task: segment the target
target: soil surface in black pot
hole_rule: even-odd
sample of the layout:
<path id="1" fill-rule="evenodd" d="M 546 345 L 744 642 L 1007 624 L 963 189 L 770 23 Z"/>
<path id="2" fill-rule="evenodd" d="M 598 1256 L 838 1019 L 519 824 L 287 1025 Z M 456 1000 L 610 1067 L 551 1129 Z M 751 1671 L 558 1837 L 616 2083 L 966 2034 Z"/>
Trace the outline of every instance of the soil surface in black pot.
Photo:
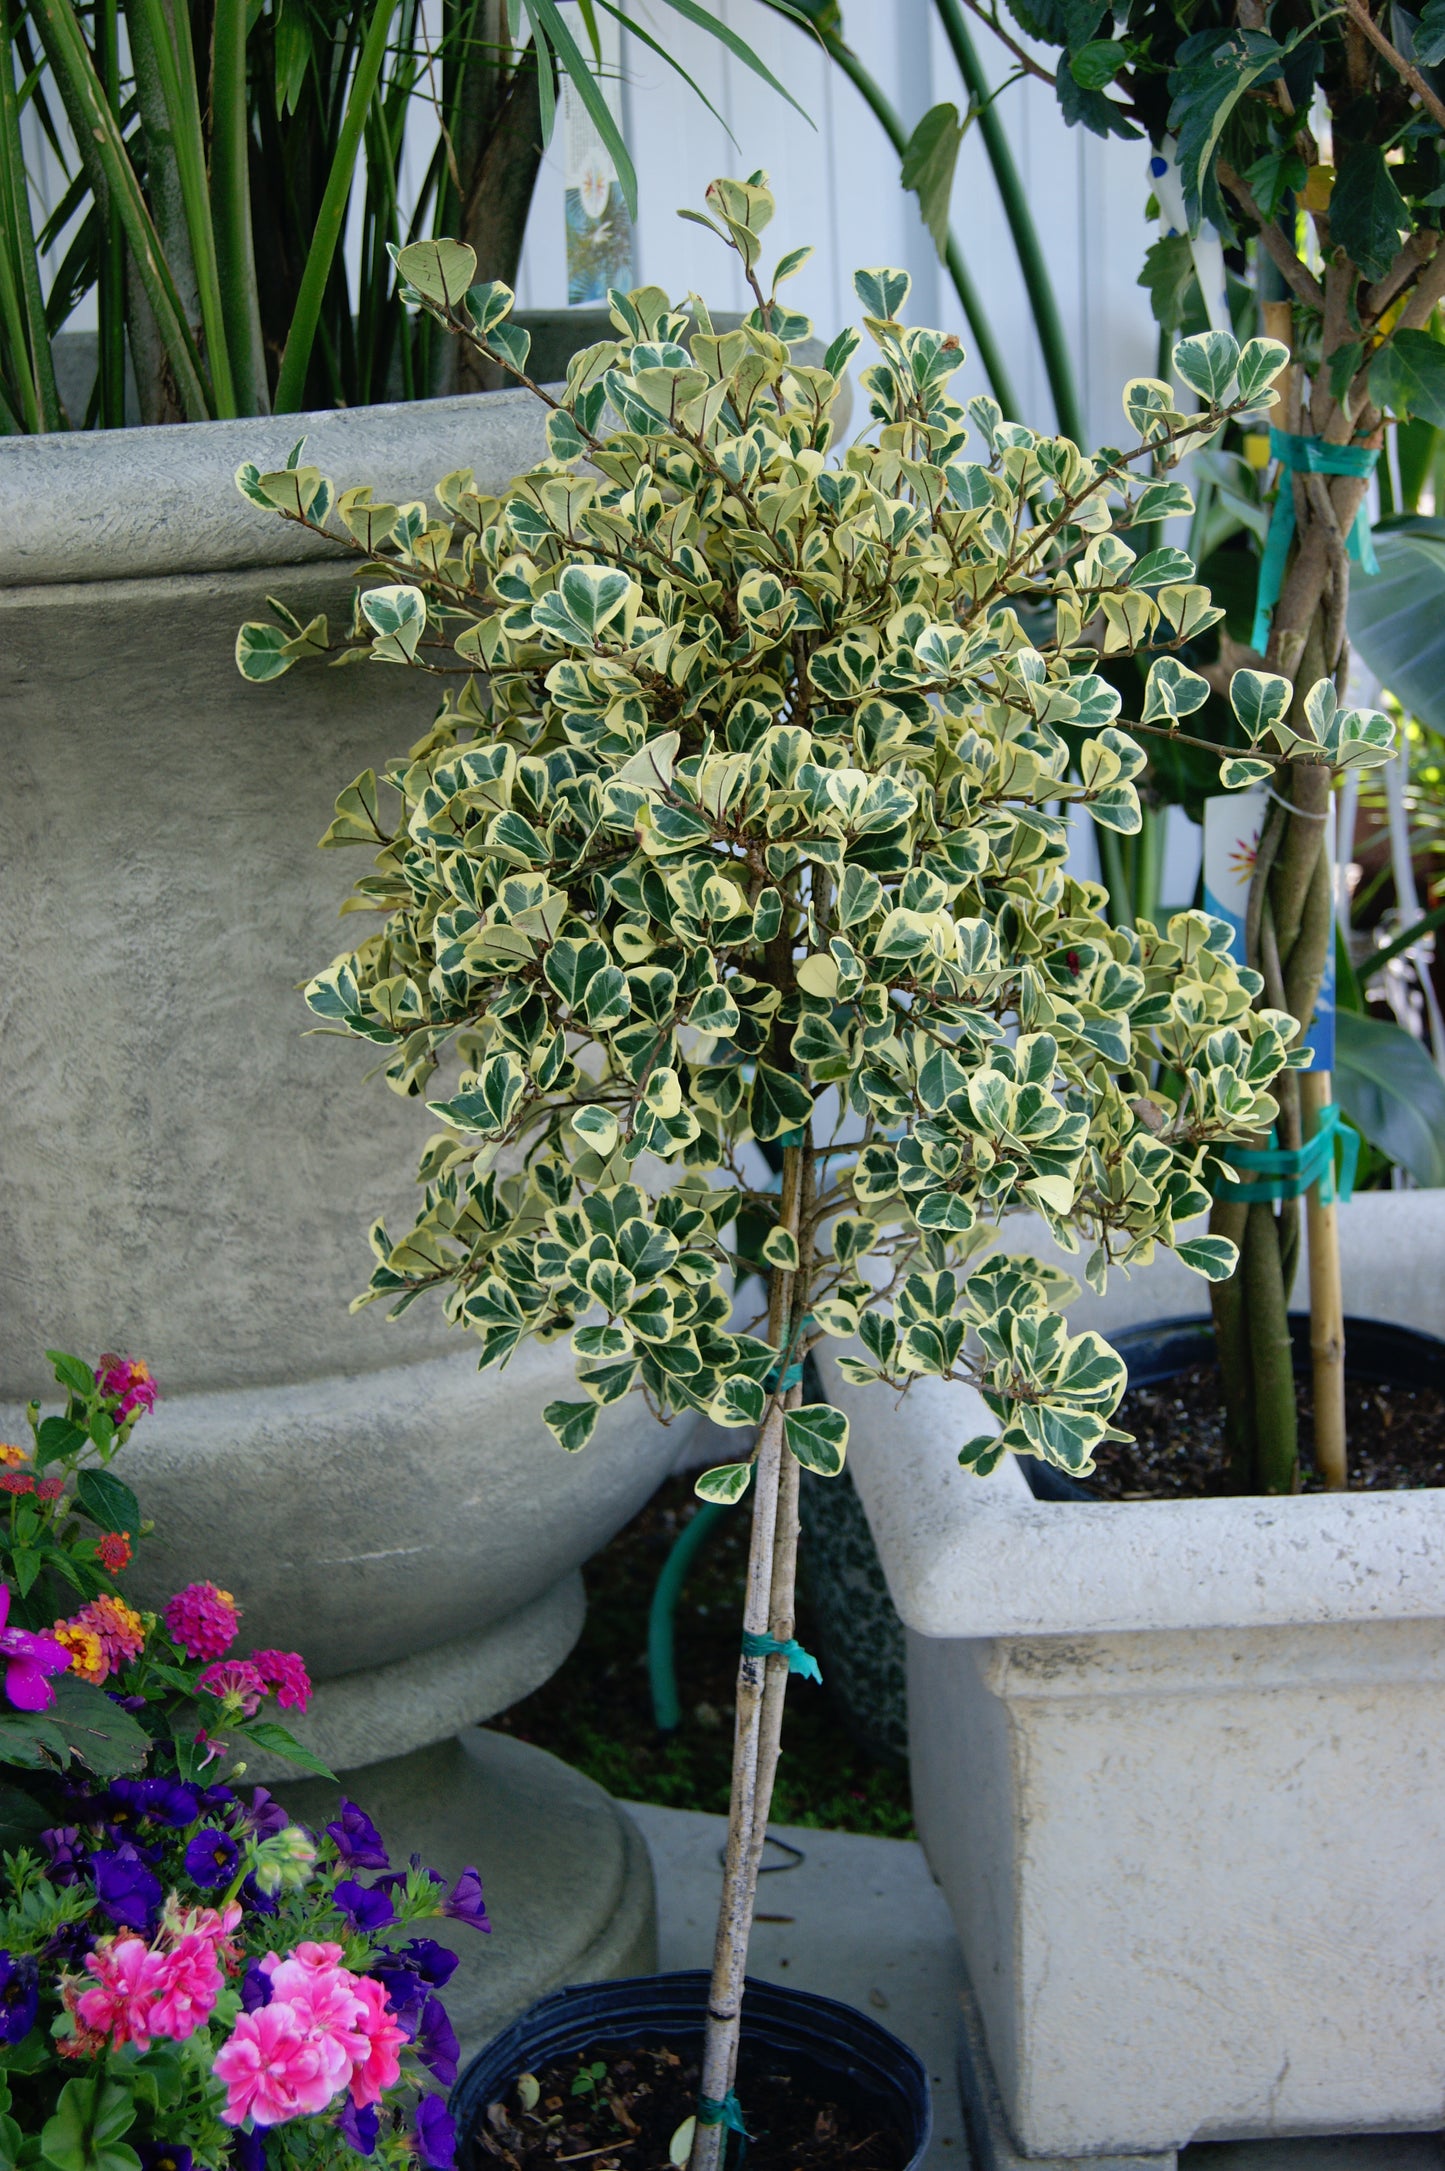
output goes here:
<path id="1" fill-rule="evenodd" d="M 1112 1422 L 1135 1435 L 1133 1445 L 1104 1443 L 1087 1483 L 1092 1491 L 1115 1500 L 1226 1495 L 1230 1491 L 1222 1382 L 1216 1364 L 1198 1363 L 1163 1383 L 1130 1388 Z M 1445 1391 L 1436 1387 L 1414 1387 L 1347 1380 L 1345 1394 L 1350 1489 L 1375 1490 L 1445 1486 Z M 1313 1463 L 1313 1398 L 1308 1376 L 1297 1381 L 1302 1489 L 1323 1490 Z"/>
<path id="2" fill-rule="evenodd" d="M 519 2089 L 492 2106 L 471 2137 L 471 2171 L 552 2171 L 553 2166 L 585 2163 L 590 2171 L 671 2171 L 668 2145 L 695 2108 L 699 2069 L 696 2053 L 680 2056 L 663 2046 L 633 2046 L 622 2051 L 601 2045 L 549 2064 L 534 2076 L 538 2100 L 528 2110 Z M 830 2096 L 826 2080 L 795 2079 L 777 2063 L 777 2055 L 743 2045 L 737 2085 L 750 2137 L 746 2158 L 747 2171 L 903 2171 L 909 2152 L 901 2135 L 869 2118 L 865 2104 L 841 2105 Z"/>
<path id="3" fill-rule="evenodd" d="M 619 1797 L 726 1815 L 729 1807 L 734 1705 L 749 1528 L 746 1508 L 720 1522 L 693 1563 L 675 1612 L 675 1657 L 682 1721 L 676 1734 L 660 1736 L 653 1715 L 647 1663 L 648 1612 L 656 1582 L 677 1537 L 699 1507 L 690 1476 L 670 1478 L 637 1517 L 583 1568 L 589 1606 L 580 1641 L 557 1674 L 535 1693 L 487 1723 L 559 1755 Z M 853 1740 L 826 1689 L 801 1679 L 790 1684 L 772 1822 L 912 1838 L 908 1771 L 874 1760 Z M 804 1598 L 795 1634 L 808 1649 L 813 1627 Z"/>

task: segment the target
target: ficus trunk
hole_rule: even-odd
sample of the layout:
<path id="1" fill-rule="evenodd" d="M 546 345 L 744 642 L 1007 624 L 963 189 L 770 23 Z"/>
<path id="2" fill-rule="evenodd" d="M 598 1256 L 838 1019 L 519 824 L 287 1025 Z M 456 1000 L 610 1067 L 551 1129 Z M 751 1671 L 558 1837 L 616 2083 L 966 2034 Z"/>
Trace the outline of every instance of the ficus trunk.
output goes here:
<path id="1" fill-rule="evenodd" d="M 447 8 L 443 66 L 451 149 L 440 230 L 470 245 L 476 253 L 478 282 L 498 280 L 514 287 L 542 153 L 541 116 L 535 46 L 514 53 L 508 45 L 506 9 L 501 0 L 456 0 Z M 440 359 L 451 382 L 440 388 L 464 392 L 499 388 L 509 380 L 469 342 L 446 341 Z"/>
<path id="2" fill-rule="evenodd" d="M 1211 1295 L 1227 1409 L 1227 1435 L 1232 1481 L 1238 1489 L 1281 1494 L 1299 1489 L 1298 1426 L 1287 1312 L 1300 1252 L 1300 1201 L 1243 1204 L 1225 1197 L 1212 1208 L 1210 1227 L 1240 1245 L 1240 1267 L 1231 1281 L 1212 1285 Z M 1333 934 L 1330 868 L 1326 848 L 1331 771 L 1325 763 L 1296 760 L 1278 763 L 1259 843 L 1246 913 L 1245 961 L 1264 977 L 1259 1004 L 1289 1011 L 1307 1031 L 1328 963 Z M 1306 688 L 1329 676 L 1342 694 L 1348 659 L 1345 624 L 1349 577 L 1346 539 L 1368 485 L 1361 477 L 1284 474 L 1278 487 L 1294 490 L 1296 546 L 1274 614 L 1266 662 L 1296 684 L 1296 712 Z M 1339 1281 L 1333 1213 L 1320 1209 L 1316 1186 L 1310 1207 L 1311 1287 L 1318 1306 L 1335 1306 L 1334 1317 L 1316 1317 L 1312 1330 L 1317 1402 L 1317 1459 L 1328 1483 L 1344 1483 L 1343 1342 L 1337 1315 Z M 1381 441 L 1381 417 L 1367 402 L 1351 411 L 1334 393 L 1323 368 L 1308 387 L 1297 365 L 1286 378 L 1284 429 L 1337 443 Z M 1277 1083 L 1279 1146 L 1297 1151 L 1313 1134 L 1329 1095 L 1324 1078 L 1302 1090 L 1301 1073 L 1285 1073 Z M 1327 272 L 1327 313 L 1340 310 L 1356 275 L 1341 256 Z M 1305 736 L 1309 728 L 1297 712 L 1290 719 Z"/>
<path id="3" fill-rule="evenodd" d="M 701 2104 L 722 2106 L 734 2089 L 749 1938 L 777 1766 L 788 1673 L 786 1658 L 742 1653 L 739 1663 L 728 1839 L 707 2013 L 700 2091 Z M 743 1631 L 787 1642 L 794 1634 L 800 1468 L 784 1441 L 784 1409 L 798 1406 L 802 1390 L 797 1385 L 774 1394 L 758 1438 L 751 1491 L 753 1505 Z M 791 1351 L 800 1344 L 807 1307 L 811 1259 L 812 1145 L 806 1137 L 803 1145 L 785 1148 L 778 1224 L 798 1241 L 800 1264 L 797 1273 L 775 1268 L 770 1280 L 768 1338 L 780 1351 L 779 1378 L 785 1378 Z M 687 2171 L 722 2171 L 729 2128 L 698 2117 Z"/>

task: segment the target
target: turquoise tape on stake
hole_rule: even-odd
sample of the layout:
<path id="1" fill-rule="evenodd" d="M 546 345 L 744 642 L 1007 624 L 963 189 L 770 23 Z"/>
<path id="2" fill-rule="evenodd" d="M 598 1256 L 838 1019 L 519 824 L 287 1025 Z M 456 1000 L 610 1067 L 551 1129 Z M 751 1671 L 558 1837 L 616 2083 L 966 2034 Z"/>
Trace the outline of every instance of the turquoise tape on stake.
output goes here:
<path id="1" fill-rule="evenodd" d="M 745 2126 L 738 2098 L 732 2090 L 721 2100 L 704 2096 L 699 2098 L 697 2118 L 699 2124 L 705 2126 L 722 2126 L 740 2135 L 746 2140 L 751 2138 Z"/>
<path id="2" fill-rule="evenodd" d="M 1282 465 L 1259 576 L 1252 646 L 1263 655 L 1267 648 L 1273 611 L 1282 591 L 1290 546 L 1295 530 L 1295 511 L 1291 475 L 1300 472 L 1368 478 L 1378 465 L 1379 449 L 1351 444 L 1329 444 L 1319 437 L 1289 434 L 1271 426 L 1269 434 L 1271 456 Z M 1379 571 L 1365 501 L 1361 501 L 1348 538 L 1348 552 L 1368 575 Z"/>
<path id="3" fill-rule="evenodd" d="M 818 1661 L 794 1639 L 781 1641 L 766 1634 L 756 1634 L 745 1631 L 742 1638 L 743 1655 L 754 1657 L 783 1656 L 786 1660 L 789 1673 L 812 1680 L 821 1685 L 822 1677 Z"/>
<path id="4" fill-rule="evenodd" d="M 1341 1123 L 1339 1106 L 1330 1103 L 1320 1113 L 1317 1131 L 1301 1150 L 1272 1147 L 1260 1150 L 1226 1147 L 1224 1156 L 1232 1166 L 1259 1173 L 1267 1181 L 1248 1184 L 1222 1184 L 1214 1194 L 1221 1199 L 1250 1203 L 1299 1198 L 1318 1181 L 1322 1204 L 1347 1203 L 1352 1195 L 1359 1150 L 1359 1133 Z M 1339 1146 L 1339 1169 L 1336 1177 L 1335 1148 Z"/>

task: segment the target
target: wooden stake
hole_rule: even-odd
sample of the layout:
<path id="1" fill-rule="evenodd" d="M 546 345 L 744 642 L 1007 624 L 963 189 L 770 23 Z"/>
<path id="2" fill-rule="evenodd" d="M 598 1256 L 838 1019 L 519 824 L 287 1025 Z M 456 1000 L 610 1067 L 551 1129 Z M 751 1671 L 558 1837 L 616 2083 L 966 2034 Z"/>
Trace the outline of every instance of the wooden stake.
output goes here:
<path id="1" fill-rule="evenodd" d="M 1347 1483 L 1347 1447 L 1344 1380 L 1345 1351 L 1339 1242 L 1335 1204 L 1322 1202 L 1319 1182 L 1306 1194 L 1316 1466 L 1327 1490 L 1344 1490 Z M 1333 1098 L 1330 1073 L 1309 1071 L 1299 1074 L 1305 1142 L 1316 1133 L 1322 1114 Z"/>

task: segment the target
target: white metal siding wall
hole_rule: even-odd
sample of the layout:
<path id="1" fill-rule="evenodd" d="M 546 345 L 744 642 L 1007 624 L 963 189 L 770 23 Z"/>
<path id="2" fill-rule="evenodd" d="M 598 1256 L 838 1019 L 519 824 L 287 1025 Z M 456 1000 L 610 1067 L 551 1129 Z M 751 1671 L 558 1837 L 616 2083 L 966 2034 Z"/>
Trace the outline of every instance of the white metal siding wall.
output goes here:
<path id="1" fill-rule="evenodd" d="M 966 332 L 957 298 L 910 198 L 899 187 L 897 159 L 864 100 L 803 32 L 754 0 L 720 0 L 720 14 L 767 62 L 817 125 L 812 127 L 716 43 L 655 0 L 632 0 L 632 11 L 704 87 L 734 133 L 736 144 L 655 55 L 631 39 L 624 57 L 623 112 L 639 178 L 637 276 L 679 295 L 698 287 L 719 307 L 742 308 L 748 300 L 720 245 L 674 216 L 677 205 L 698 206 L 712 177 L 767 169 L 779 200 L 778 249 L 809 240 L 818 254 L 787 288 L 789 301 L 812 314 L 824 338 L 856 313 L 850 275 L 857 266 L 896 263 L 914 275 L 911 317 Z M 1101 140 L 1065 126 L 1049 87 L 1024 80 L 997 100 L 1054 278 L 1092 438 L 1116 442 L 1123 428 L 1119 396 L 1126 377 L 1155 370 L 1156 338 L 1146 295 L 1136 282 L 1150 231 L 1145 222 L 1147 145 Z M 1016 257 L 980 136 L 971 128 L 962 147 L 953 198 L 953 224 L 1012 371 L 1028 419 L 1053 427 L 1052 407 Z M 967 103 L 960 78 L 929 0 L 852 0 L 844 7 L 847 36 L 909 126 L 938 100 Z M 566 301 L 560 141 L 544 162 L 518 290 L 524 307 L 556 307 Z M 981 60 L 994 83 L 1013 65 L 982 24 L 974 24 Z M 987 389 L 972 358 L 961 381 L 969 391 Z"/>

